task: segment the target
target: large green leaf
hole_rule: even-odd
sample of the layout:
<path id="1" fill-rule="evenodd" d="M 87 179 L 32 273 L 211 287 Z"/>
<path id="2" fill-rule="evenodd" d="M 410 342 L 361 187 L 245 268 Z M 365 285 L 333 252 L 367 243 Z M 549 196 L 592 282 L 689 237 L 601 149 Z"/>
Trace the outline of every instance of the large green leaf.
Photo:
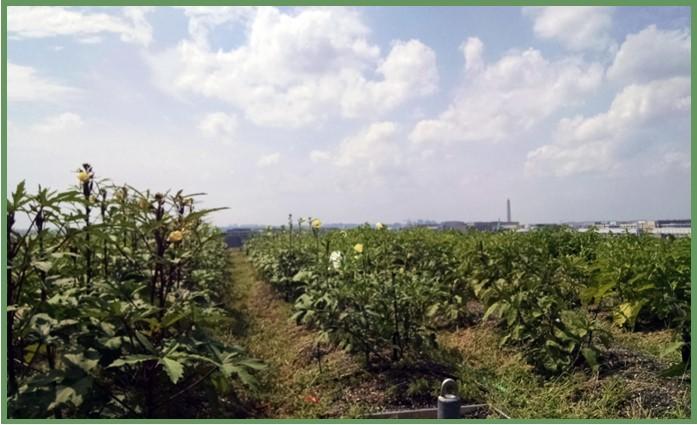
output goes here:
<path id="1" fill-rule="evenodd" d="M 583 347 L 581 352 L 587 364 L 591 367 L 593 371 L 597 371 L 600 365 L 599 363 L 597 350 L 587 347 Z"/>
<path id="2" fill-rule="evenodd" d="M 175 384 L 180 380 L 184 373 L 184 365 L 178 361 L 173 359 L 170 357 L 162 357 L 159 362 L 164 368 L 172 383 Z"/>
<path id="3" fill-rule="evenodd" d="M 631 327 L 634 323 L 646 301 L 637 301 L 635 302 L 627 302 L 619 305 L 613 317 L 615 323 L 619 326 L 627 326 Z"/>
<path id="4" fill-rule="evenodd" d="M 112 362 L 108 367 L 109 368 L 116 367 L 120 367 L 126 365 L 132 365 L 148 361 L 154 360 L 158 360 L 158 357 L 153 355 L 135 354 L 132 355 L 128 355 L 122 358 L 120 358 Z"/>

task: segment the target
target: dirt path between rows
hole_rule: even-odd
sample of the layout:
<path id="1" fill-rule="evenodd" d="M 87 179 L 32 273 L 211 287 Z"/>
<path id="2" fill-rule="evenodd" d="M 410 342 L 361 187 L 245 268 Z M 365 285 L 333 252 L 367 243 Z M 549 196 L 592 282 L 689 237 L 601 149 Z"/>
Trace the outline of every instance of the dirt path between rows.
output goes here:
<path id="1" fill-rule="evenodd" d="M 341 351 L 332 351 L 321 356 L 321 373 L 316 351 L 315 334 L 291 321 L 291 306 L 280 298 L 269 284 L 257 279 L 255 271 L 242 251 L 233 250 L 231 254 L 233 273 L 232 292 L 232 307 L 239 312 L 237 333 L 240 337 L 239 344 L 248 349 L 251 355 L 258 358 L 268 365 L 267 369 L 258 374 L 260 384 L 258 390 L 249 396 L 254 416 L 269 418 L 302 418 L 353 415 L 344 403 L 335 404 L 336 385 L 332 385 L 338 377 L 347 376 L 361 369 L 348 355 Z"/>

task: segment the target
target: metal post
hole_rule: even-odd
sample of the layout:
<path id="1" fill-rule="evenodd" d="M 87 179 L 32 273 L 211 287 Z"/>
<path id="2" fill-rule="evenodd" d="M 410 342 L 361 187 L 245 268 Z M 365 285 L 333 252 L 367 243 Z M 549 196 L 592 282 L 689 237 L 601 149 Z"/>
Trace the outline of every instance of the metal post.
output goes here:
<path id="1" fill-rule="evenodd" d="M 452 379 L 447 378 L 442 382 L 440 394 L 438 398 L 437 411 L 437 419 L 456 419 L 460 418 L 460 413 L 461 401 L 457 393 L 457 383 Z"/>

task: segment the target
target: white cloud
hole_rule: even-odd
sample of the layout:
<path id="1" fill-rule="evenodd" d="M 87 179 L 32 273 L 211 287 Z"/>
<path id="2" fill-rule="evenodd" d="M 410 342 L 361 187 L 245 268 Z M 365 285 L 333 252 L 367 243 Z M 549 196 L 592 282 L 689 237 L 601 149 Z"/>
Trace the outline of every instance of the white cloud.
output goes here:
<path id="1" fill-rule="evenodd" d="M 210 113 L 203 117 L 199 124 L 199 128 L 204 135 L 211 138 L 220 138 L 228 140 L 234 136 L 238 127 L 238 122 L 237 117 L 233 114 L 228 114 L 221 112 L 217 112 L 213 113 Z"/>
<path id="2" fill-rule="evenodd" d="M 99 42 L 98 34 L 105 33 L 111 33 L 118 34 L 123 41 L 144 45 L 148 45 L 152 38 L 152 29 L 144 16 L 151 8 L 133 7 L 123 8 L 122 16 L 118 16 L 104 13 L 89 13 L 79 9 L 53 6 L 19 6 L 8 8 L 8 36 L 17 39 L 54 37 L 59 36 L 75 36 L 79 41 L 91 43 Z"/>
<path id="3" fill-rule="evenodd" d="M 353 135 L 343 139 L 333 152 L 318 150 L 311 151 L 309 155 L 310 160 L 315 163 L 328 162 L 340 168 L 360 169 L 373 172 L 379 171 L 383 166 L 401 164 L 402 158 L 396 138 L 399 128 L 392 122 L 387 121 L 374 123 Z"/>
<path id="4" fill-rule="evenodd" d="M 676 76 L 689 76 L 691 72 L 691 43 L 689 30 L 664 31 L 657 29 L 655 25 L 651 25 L 636 34 L 629 34 L 617 53 L 612 64 L 608 69 L 607 74 L 608 79 L 623 82 L 643 82 Z"/>
<path id="5" fill-rule="evenodd" d="M 405 178 L 408 169 L 403 166 L 409 161 L 409 154 L 400 143 L 399 137 L 400 131 L 395 123 L 388 121 L 374 123 L 345 138 L 333 150 L 314 150 L 310 152 L 309 157 L 312 163 L 316 164 L 323 174 L 330 176 L 317 184 L 324 185 L 335 185 L 343 190 L 358 191 L 374 189 L 383 185 L 390 180 L 394 182 Z"/>
<path id="6" fill-rule="evenodd" d="M 181 8 L 189 19 L 188 24 L 188 31 L 193 41 L 204 46 L 208 46 L 208 37 L 212 28 L 223 24 L 238 23 L 246 24 L 253 16 L 255 12 L 255 7 L 225 6 L 182 6 Z"/>
<path id="7" fill-rule="evenodd" d="M 469 37 L 466 42 L 461 45 L 465 59 L 465 67 L 466 71 L 479 71 L 483 69 L 485 64 L 484 63 L 483 54 L 484 46 L 481 40 L 476 37 Z"/>
<path id="8" fill-rule="evenodd" d="M 644 169 L 642 174 L 646 176 L 654 176 L 667 173 L 674 173 L 682 171 L 688 173 L 691 171 L 691 160 L 689 150 L 688 152 L 672 150 L 667 150 L 656 157 L 648 167 Z"/>
<path id="9" fill-rule="evenodd" d="M 423 120 L 417 123 L 409 138 L 416 143 L 464 141 L 480 141 L 499 142 L 531 128 L 562 107 L 575 104 L 598 87 L 602 80 L 603 70 L 599 63 L 588 64 L 577 58 L 572 58 L 549 61 L 536 49 L 509 52 L 493 64 L 486 64 L 481 60 L 482 43 L 477 39 L 470 38 L 463 48 L 469 64 L 466 82 L 458 96 L 438 118 Z"/>
<path id="10" fill-rule="evenodd" d="M 35 101 L 50 102 L 57 102 L 65 98 L 78 92 L 75 88 L 70 87 L 38 75 L 37 71 L 31 67 L 7 63 L 8 83 L 8 102 L 31 102 Z"/>
<path id="11" fill-rule="evenodd" d="M 42 122 L 41 122 L 34 127 L 35 130 L 41 133 L 51 134 L 53 133 L 77 130 L 84 126 L 84 122 L 79 115 L 71 112 L 67 112 L 57 115 L 48 117 Z"/>
<path id="12" fill-rule="evenodd" d="M 690 170 L 691 166 L 691 159 L 689 153 L 676 151 L 670 151 L 663 154 L 662 162 L 668 167 L 674 167 L 681 168 L 686 170 Z"/>
<path id="13" fill-rule="evenodd" d="M 358 166 L 365 167 L 371 171 L 376 171 L 384 165 L 392 165 L 399 164 L 400 160 L 400 155 L 398 146 L 395 139 L 397 128 L 395 124 L 391 122 L 379 122 L 371 125 L 366 129 L 351 137 L 344 139 L 339 146 L 337 154 L 335 155 L 334 162 L 337 166 L 344 167 L 353 167 Z"/>
<path id="14" fill-rule="evenodd" d="M 312 150 L 309 155 L 310 160 L 314 163 L 318 163 L 330 160 L 332 155 L 328 152 L 320 150 Z"/>
<path id="15" fill-rule="evenodd" d="M 199 15 L 190 17 L 191 40 L 182 41 L 177 47 L 149 58 L 156 84 L 173 95 L 196 94 L 221 100 L 243 111 L 246 117 L 255 124 L 282 127 L 298 127 L 319 123 L 332 116 L 354 117 L 378 114 L 391 110 L 411 99 L 433 93 L 437 84 L 436 58 L 433 50 L 416 40 L 394 42 L 389 53 L 382 57 L 379 47 L 368 42 L 369 31 L 356 11 L 343 8 L 311 8 L 285 13 L 271 6 L 245 10 L 241 17 L 235 16 L 226 20 L 243 20 L 247 26 L 246 39 L 242 45 L 227 51 L 221 50 L 213 51 L 207 44 L 208 27 L 217 22 L 201 24 Z"/>
<path id="16" fill-rule="evenodd" d="M 280 153 L 276 152 L 268 155 L 261 156 L 257 162 L 257 166 L 262 167 L 266 167 L 277 164 L 280 162 Z"/>
<path id="17" fill-rule="evenodd" d="M 614 42 L 609 35 L 612 24 L 613 8 L 608 7 L 586 6 L 550 6 L 548 7 L 531 7 L 523 9 L 523 13 L 534 18 L 534 32 L 537 37 L 544 39 L 556 40 L 568 49 L 575 50 L 583 50 L 587 49 L 604 50 Z"/>
<path id="18" fill-rule="evenodd" d="M 656 143 L 644 134 L 653 131 L 665 134 L 658 140 L 659 143 L 671 141 L 665 133 L 675 122 L 688 123 L 691 106 L 690 78 L 677 77 L 671 79 L 654 81 L 644 85 L 631 85 L 622 90 L 614 99 L 608 111 L 588 118 L 580 116 L 561 120 L 559 124 L 555 143 L 542 146 L 528 153 L 525 169 L 526 175 L 543 175 L 566 176 L 588 172 L 600 172 L 613 170 L 623 162 L 625 156 L 633 156 L 637 151 L 646 150 L 650 143 Z M 689 144 L 689 130 L 676 141 Z"/>

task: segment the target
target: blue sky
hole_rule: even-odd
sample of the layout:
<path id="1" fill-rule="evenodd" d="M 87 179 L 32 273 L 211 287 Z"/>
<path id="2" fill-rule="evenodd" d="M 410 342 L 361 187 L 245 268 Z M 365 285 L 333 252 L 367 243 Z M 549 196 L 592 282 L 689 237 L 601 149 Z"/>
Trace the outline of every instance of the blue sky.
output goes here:
<path id="1" fill-rule="evenodd" d="M 18 182 L 62 188 L 75 183 L 74 171 L 83 161 L 92 163 L 99 177 L 159 190 L 207 191 L 206 205 L 231 207 L 212 218 L 218 224 L 283 223 L 288 214 L 320 217 L 326 222 L 402 221 L 410 219 L 461 220 L 503 220 L 506 198 L 511 198 L 513 219 L 523 222 L 684 217 L 690 216 L 690 11 L 680 7 L 516 7 L 132 8 L 9 7 L 8 16 L 8 184 L 11 189 Z"/>

